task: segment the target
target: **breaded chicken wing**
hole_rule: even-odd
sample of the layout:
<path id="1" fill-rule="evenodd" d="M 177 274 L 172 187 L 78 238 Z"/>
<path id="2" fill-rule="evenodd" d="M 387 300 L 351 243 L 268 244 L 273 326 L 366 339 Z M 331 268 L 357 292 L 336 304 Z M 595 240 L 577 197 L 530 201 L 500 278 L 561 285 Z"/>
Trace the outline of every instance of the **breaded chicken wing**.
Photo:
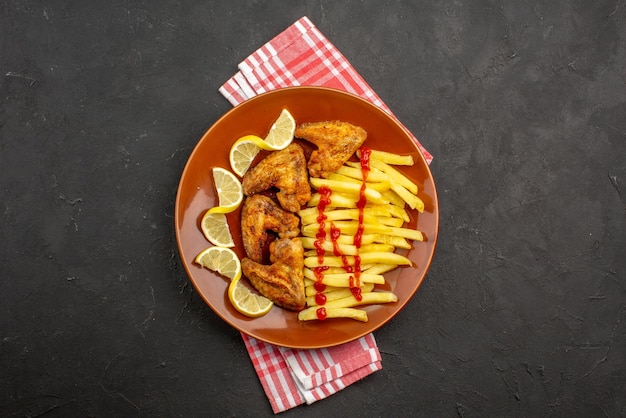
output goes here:
<path id="1" fill-rule="evenodd" d="M 313 151 L 309 160 L 308 165 L 309 172 L 312 177 L 321 177 L 326 178 L 332 173 L 336 171 L 359 149 L 366 139 L 368 133 L 362 128 L 344 121 L 325 121 L 321 122 L 304 123 L 296 128 L 294 136 L 303 139 L 316 145 L 318 149 Z"/>
<path id="2" fill-rule="evenodd" d="M 263 261 L 263 251 L 269 238 L 268 231 L 275 231 L 280 238 L 291 238 L 296 237 L 299 233 L 299 217 L 293 213 L 284 210 L 269 197 L 262 195 L 254 195 L 245 199 L 242 210 L 241 219 L 241 224 L 242 238 L 245 251 L 249 258 L 259 263 Z"/>
<path id="3" fill-rule="evenodd" d="M 300 238 L 282 238 L 270 243 L 270 257 L 271 265 L 260 264 L 248 258 L 243 258 L 241 262 L 243 273 L 250 281 L 253 286 L 264 296 L 271 300 L 277 305 L 288 310 L 299 311 L 305 307 L 305 296 L 303 272 L 304 264 L 303 259 L 303 247 Z"/>
<path id="4" fill-rule="evenodd" d="M 242 184 L 245 195 L 251 195 L 265 191 L 275 187 L 280 189 L 276 196 L 281 206 L 291 212 L 296 212 L 311 198 L 311 191 L 306 166 L 306 159 L 302 147 L 294 142 L 282 150 L 273 152 L 244 174 Z"/>

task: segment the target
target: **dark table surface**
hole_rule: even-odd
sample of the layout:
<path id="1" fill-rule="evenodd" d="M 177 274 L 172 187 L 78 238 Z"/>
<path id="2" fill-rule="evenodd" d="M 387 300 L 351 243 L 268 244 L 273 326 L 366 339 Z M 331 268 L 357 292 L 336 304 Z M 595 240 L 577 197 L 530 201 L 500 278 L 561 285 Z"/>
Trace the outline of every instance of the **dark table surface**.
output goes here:
<path id="1" fill-rule="evenodd" d="M 401 120 L 435 156 L 432 169 L 438 188 L 441 210 L 440 238 L 434 261 L 425 282 L 407 308 L 375 334 L 383 360 L 383 369 L 325 400 L 285 412 L 280 416 L 611 416 L 626 416 L 626 3 L 619 1 L 452 1 L 334 2 L 128 1 L 10 0 L 0 6 L 0 185 L 3 196 L 0 250 L 0 416 L 261 416 L 273 414 L 239 335 L 207 307 L 191 285 L 179 259 L 173 225 L 174 201 L 182 168 L 199 138 L 231 106 L 217 91 L 243 58 L 305 14 L 337 46 Z"/>

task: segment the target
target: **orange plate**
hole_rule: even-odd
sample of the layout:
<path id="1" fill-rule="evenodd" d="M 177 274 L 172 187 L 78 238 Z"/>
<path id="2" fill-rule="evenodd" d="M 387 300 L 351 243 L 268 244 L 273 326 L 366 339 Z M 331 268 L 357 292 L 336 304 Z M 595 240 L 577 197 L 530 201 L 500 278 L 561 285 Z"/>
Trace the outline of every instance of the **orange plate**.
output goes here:
<path id="1" fill-rule="evenodd" d="M 269 92 L 255 97 L 230 110 L 206 132 L 194 149 L 184 169 L 177 194 L 175 210 L 175 224 L 178 247 L 185 268 L 198 293 L 218 315 L 233 327 L 255 338 L 277 345 L 295 348 L 318 348 L 338 345 L 358 338 L 379 328 L 395 316 L 413 296 L 425 277 L 434 253 L 438 234 L 439 216 L 437 195 L 432 175 L 425 160 L 404 128 L 376 106 L 356 96 L 332 89 L 315 87 L 290 87 Z M 236 139 L 247 134 L 253 134 L 264 137 L 283 108 L 288 109 L 298 123 L 329 120 L 342 120 L 361 126 L 368 132 L 367 147 L 411 155 L 416 163 L 410 167 L 400 167 L 401 171 L 418 184 L 420 197 L 425 203 L 425 211 L 418 215 L 416 211 L 411 211 L 412 220 L 409 226 L 416 227 L 424 233 L 426 242 L 415 242 L 412 249 L 400 251 L 414 263 L 414 267 L 402 267 L 385 275 L 387 283 L 383 288 L 395 292 L 399 302 L 365 307 L 370 321 L 364 323 L 347 319 L 331 319 L 323 321 L 298 322 L 296 313 L 275 307 L 264 317 L 251 319 L 240 314 L 230 305 L 227 294 L 228 280 L 193 263 L 195 256 L 210 245 L 201 232 L 199 223 L 206 210 L 217 203 L 210 170 L 216 166 L 230 169 L 228 152 Z M 244 256 L 241 240 L 240 209 L 227 216 L 236 246 L 235 250 L 240 257 Z"/>

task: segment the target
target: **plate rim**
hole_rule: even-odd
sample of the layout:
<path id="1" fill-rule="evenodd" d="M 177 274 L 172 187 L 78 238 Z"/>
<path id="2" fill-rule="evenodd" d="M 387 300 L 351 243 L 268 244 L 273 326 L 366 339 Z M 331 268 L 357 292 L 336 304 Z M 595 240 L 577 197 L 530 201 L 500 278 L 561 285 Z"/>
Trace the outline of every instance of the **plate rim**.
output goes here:
<path id="1" fill-rule="evenodd" d="M 275 89 L 261 93 L 231 108 L 210 125 L 195 143 L 192 151 L 188 156 L 178 182 L 174 210 L 174 226 L 178 252 L 188 280 L 192 283 L 194 289 L 205 303 L 219 318 L 238 331 L 263 342 L 288 348 L 301 349 L 309 349 L 328 348 L 356 340 L 368 334 L 378 330 L 384 325 L 388 323 L 402 311 L 413 298 L 423 283 L 431 267 L 438 243 L 440 223 L 440 212 L 438 194 L 435 180 L 428 163 L 415 141 L 411 142 L 423 163 L 433 187 L 432 199 L 436 204 L 436 209 L 433 214 L 435 219 L 434 229 L 435 233 L 432 242 L 432 250 L 428 256 L 426 267 L 416 287 L 393 314 L 376 326 L 360 332 L 356 332 L 348 337 L 332 343 L 310 344 L 300 344 L 281 341 L 279 342 L 242 328 L 217 309 L 213 305 L 198 287 L 188 266 L 188 262 L 183 250 L 179 215 L 183 182 L 190 167 L 194 156 L 200 147 L 213 130 L 225 119 L 240 108 L 256 101 L 263 100 L 268 96 L 279 94 L 283 94 L 287 91 L 326 91 L 332 94 L 345 95 L 357 100 L 380 113 L 403 130 L 410 138 L 414 135 L 392 114 L 364 98 L 350 92 L 334 88 L 322 86 L 289 86 Z"/>

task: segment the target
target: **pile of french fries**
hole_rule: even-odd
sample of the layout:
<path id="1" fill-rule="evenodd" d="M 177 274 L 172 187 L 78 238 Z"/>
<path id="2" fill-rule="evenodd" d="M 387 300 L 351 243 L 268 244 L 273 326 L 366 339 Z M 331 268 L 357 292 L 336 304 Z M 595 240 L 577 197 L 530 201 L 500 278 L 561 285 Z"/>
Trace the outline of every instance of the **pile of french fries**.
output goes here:
<path id="1" fill-rule="evenodd" d="M 326 187 L 331 190 L 330 203 L 324 211 L 326 234 L 325 241 L 319 243 L 325 252 L 321 266 L 316 249 L 316 235 L 320 229 L 318 207 L 321 197 L 320 193 L 314 193 L 306 208 L 299 212 L 302 226 L 302 242 L 305 249 L 304 271 L 307 308 L 298 313 L 299 321 L 318 320 L 318 309 L 325 308 L 325 318 L 348 318 L 368 322 L 367 311 L 355 307 L 362 305 L 395 302 L 399 299 L 392 292 L 376 290 L 375 286 L 386 283 L 383 274 L 401 266 L 408 266 L 412 264 L 409 259 L 395 252 L 396 248 L 411 249 L 411 241 L 424 241 L 421 231 L 403 227 L 410 219 L 406 206 L 419 212 L 424 211 L 424 203 L 418 196 L 418 186 L 393 166 L 409 166 L 414 164 L 412 157 L 372 149 L 370 156 L 370 170 L 366 179 L 364 192 L 367 202 L 363 210 L 363 233 L 360 247 L 354 246 L 354 237 L 359 226 L 359 210 L 357 206 L 363 182 L 363 172 L 360 161 L 348 161 L 337 171 L 326 178 L 310 178 L 311 185 L 316 189 Z M 355 255 L 360 258 L 360 276 L 358 281 L 361 296 L 360 301 L 349 287 L 354 284 L 354 273 L 348 273 L 344 267 L 346 262 L 351 266 L 355 266 Z M 318 280 L 314 270 L 322 266 L 325 270 L 321 279 L 324 288 L 325 304 L 317 305 L 315 284 Z M 335 244 L 331 240 L 329 232 L 331 223 L 342 232 Z M 341 255 L 335 255 L 336 248 Z"/>

